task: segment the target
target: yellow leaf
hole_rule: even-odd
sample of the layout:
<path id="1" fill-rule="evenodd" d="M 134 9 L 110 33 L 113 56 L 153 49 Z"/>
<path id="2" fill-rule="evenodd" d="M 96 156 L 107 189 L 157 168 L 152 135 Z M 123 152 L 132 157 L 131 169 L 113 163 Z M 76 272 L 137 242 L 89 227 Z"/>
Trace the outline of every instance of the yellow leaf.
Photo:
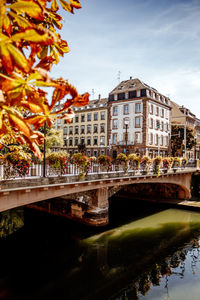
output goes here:
<path id="1" fill-rule="evenodd" d="M 24 29 L 32 27 L 32 25 L 28 20 L 23 17 L 16 14 L 12 11 L 9 11 L 8 14 L 12 17 L 13 17 L 16 22 L 20 28 Z"/>
<path id="2" fill-rule="evenodd" d="M 7 34 L 11 34 L 12 30 L 12 27 L 11 22 L 8 16 L 6 14 L 4 17 L 3 23 L 3 27 L 5 31 Z"/>
<path id="3" fill-rule="evenodd" d="M 56 0 L 53 0 L 52 3 L 51 8 L 53 11 L 57 11 L 59 8 L 58 4 Z"/>
<path id="4" fill-rule="evenodd" d="M 29 1 L 25 1 L 19 0 L 18 1 L 12 4 L 7 6 L 9 8 L 13 10 L 18 14 L 22 14 L 25 13 L 31 17 L 42 21 L 44 19 L 43 14 L 42 8 L 35 2 L 30 0 Z"/>
<path id="5" fill-rule="evenodd" d="M 19 33 L 18 33 L 12 36 L 12 41 L 17 42 L 22 40 L 34 42 L 41 43 L 41 42 L 45 44 L 52 44 L 54 42 L 53 35 L 50 36 L 47 32 L 40 34 L 37 30 L 33 29 L 28 29 L 23 32 Z"/>
<path id="6" fill-rule="evenodd" d="M 0 110 L 0 130 L 2 128 L 3 124 L 3 112 L 4 111 Z"/>
<path id="7" fill-rule="evenodd" d="M 73 13 L 73 7 L 68 3 L 64 0 L 60 0 L 60 2 L 64 10 L 65 9 L 66 11 L 70 11 L 68 12 Z"/>
<path id="8" fill-rule="evenodd" d="M 33 134 L 32 133 L 30 128 L 23 119 L 16 114 L 12 113 L 9 113 L 8 115 L 11 126 L 12 125 L 19 130 L 22 131 L 25 136 L 29 137 Z"/>
<path id="9" fill-rule="evenodd" d="M 22 52 L 17 48 L 13 45 L 8 43 L 7 48 L 9 52 L 12 57 L 12 60 L 14 60 L 14 62 L 19 69 L 28 73 L 30 69 L 30 67 L 29 63 L 26 59 Z"/>
<path id="10" fill-rule="evenodd" d="M 72 6 L 77 9 L 81 8 L 81 5 L 79 1 L 77 0 L 69 0 Z"/>

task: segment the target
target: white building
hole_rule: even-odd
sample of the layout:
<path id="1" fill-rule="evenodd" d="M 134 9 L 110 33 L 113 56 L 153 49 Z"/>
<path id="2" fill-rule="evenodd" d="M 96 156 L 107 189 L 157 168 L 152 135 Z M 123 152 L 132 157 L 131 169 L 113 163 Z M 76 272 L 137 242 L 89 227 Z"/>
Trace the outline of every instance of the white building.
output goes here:
<path id="1" fill-rule="evenodd" d="M 108 143 L 112 146 L 113 156 L 120 152 L 146 154 L 153 156 L 160 154 L 164 156 L 168 154 L 169 147 L 170 127 L 170 113 L 171 107 L 169 98 L 161 94 L 155 89 L 149 86 L 138 79 L 134 79 L 130 78 L 129 80 L 123 81 L 115 88 L 110 93 L 108 102 L 109 108 L 108 117 L 109 130 Z"/>

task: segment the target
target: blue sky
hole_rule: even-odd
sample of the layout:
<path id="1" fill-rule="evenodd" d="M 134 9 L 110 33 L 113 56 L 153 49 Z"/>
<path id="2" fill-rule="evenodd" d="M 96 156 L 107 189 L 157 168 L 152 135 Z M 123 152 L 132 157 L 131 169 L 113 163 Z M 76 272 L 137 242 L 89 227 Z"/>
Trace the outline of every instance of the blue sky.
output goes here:
<path id="1" fill-rule="evenodd" d="M 62 58 L 60 63 L 52 69 L 52 76 L 68 78 L 69 82 L 75 85 L 80 93 L 88 91 L 93 99 L 92 91 L 94 88 L 94 98 L 98 98 L 98 93 L 107 98 L 109 92 L 118 84 L 118 72 L 121 71 L 120 80 L 127 80 L 131 76 L 142 80 L 176 102 L 187 107 L 200 118 L 200 0 L 142 0 L 82 0 L 82 9 L 76 10 L 74 15 L 62 14 L 65 20 L 61 34 L 63 38 L 67 40 L 71 51 Z"/>

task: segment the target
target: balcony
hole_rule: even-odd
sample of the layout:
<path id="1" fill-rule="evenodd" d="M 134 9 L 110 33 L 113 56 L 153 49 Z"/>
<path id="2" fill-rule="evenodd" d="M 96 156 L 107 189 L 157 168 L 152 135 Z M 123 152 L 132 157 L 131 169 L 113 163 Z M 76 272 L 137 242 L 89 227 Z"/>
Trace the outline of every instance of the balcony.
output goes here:
<path id="1" fill-rule="evenodd" d="M 126 145 L 126 141 L 119 141 L 118 140 L 117 145 L 121 146 L 119 145 L 124 145 L 122 146 Z M 132 141 L 127 141 L 127 145 L 134 145 L 134 142 Z"/>

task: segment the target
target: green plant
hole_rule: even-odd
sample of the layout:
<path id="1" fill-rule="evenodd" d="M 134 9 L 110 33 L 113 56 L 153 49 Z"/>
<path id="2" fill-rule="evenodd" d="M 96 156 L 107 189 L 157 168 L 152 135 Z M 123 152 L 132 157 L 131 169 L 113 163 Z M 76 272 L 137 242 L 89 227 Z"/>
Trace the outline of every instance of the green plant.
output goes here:
<path id="1" fill-rule="evenodd" d="M 79 176 L 82 180 L 85 176 L 87 176 L 88 173 L 90 169 L 90 159 L 86 156 L 81 153 L 77 153 L 73 154 L 73 155 L 71 159 L 72 159 L 72 163 L 76 165 L 80 170 L 80 172 Z"/>
<path id="2" fill-rule="evenodd" d="M 165 159 L 164 157 L 162 161 L 163 163 L 163 168 L 167 170 L 171 167 L 173 161 L 174 160 L 169 157 L 165 157 Z"/>
<path id="3" fill-rule="evenodd" d="M 139 168 L 140 162 L 140 158 L 134 153 L 130 154 L 129 153 L 128 158 L 129 164 L 131 168 L 131 169 L 138 170 Z"/>
<path id="4" fill-rule="evenodd" d="M 186 166 L 188 162 L 187 158 L 182 158 L 181 163 L 184 168 Z"/>
<path id="5" fill-rule="evenodd" d="M 128 158 L 124 153 L 120 153 L 119 155 L 118 153 L 116 160 L 117 164 L 122 165 L 122 166 L 125 172 L 126 170 L 127 172 L 128 166 Z"/>
<path id="6" fill-rule="evenodd" d="M 154 158 L 153 161 L 153 173 L 156 174 L 157 178 L 160 174 L 160 166 L 162 161 L 162 157 L 160 156 L 158 156 Z"/>
<path id="7" fill-rule="evenodd" d="M 17 172 L 20 177 L 27 175 L 29 171 L 29 169 L 32 164 L 31 155 L 27 153 L 24 152 L 21 146 L 9 146 L 10 152 L 6 153 L 3 158 L 5 162 L 7 162 L 8 165 L 12 166 L 15 171 Z"/>
<path id="8" fill-rule="evenodd" d="M 174 157 L 173 160 L 173 167 L 179 167 L 181 165 L 181 161 L 180 157 Z"/>
<path id="9" fill-rule="evenodd" d="M 144 170 L 148 170 L 150 166 L 151 162 L 151 161 L 150 157 L 146 156 L 145 156 L 141 158 L 140 165 L 143 171 Z"/>
<path id="10" fill-rule="evenodd" d="M 52 152 L 47 155 L 47 158 L 51 167 L 56 169 L 60 169 L 61 175 L 65 174 L 66 173 L 67 165 L 69 161 L 69 154 L 65 151 L 61 151 L 57 152 Z"/>
<path id="11" fill-rule="evenodd" d="M 104 155 L 100 155 L 97 159 L 97 163 L 106 168 L 108 172 L 111 168 L 112 164 L 112 159 L 108 156 Z"/>

